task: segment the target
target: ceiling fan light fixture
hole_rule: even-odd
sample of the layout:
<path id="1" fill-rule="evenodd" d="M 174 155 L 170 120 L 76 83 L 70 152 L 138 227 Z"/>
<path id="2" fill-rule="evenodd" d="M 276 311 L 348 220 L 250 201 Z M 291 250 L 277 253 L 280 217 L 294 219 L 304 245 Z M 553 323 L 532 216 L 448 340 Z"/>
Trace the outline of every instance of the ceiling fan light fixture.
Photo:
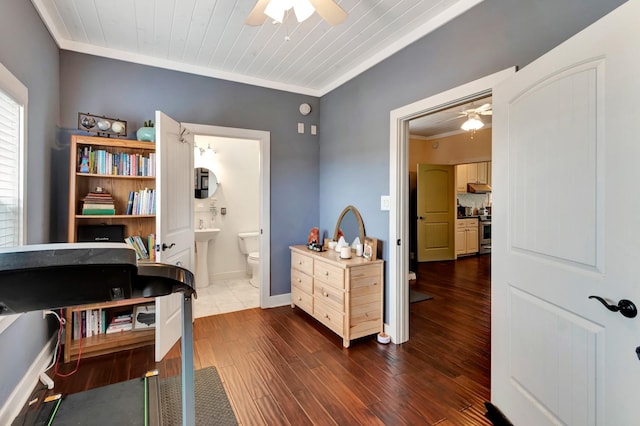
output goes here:
<path id="1" fill-rule="evenodd" d="M 479 129 L 483 127 L 484 123 L 481 121 L 480 117 L 477 113 L 473 113 L 468 115 L 467 120 L 462 124 L 461 129 L 465 130 L 466 131 L 474 131 Z"/>
<path id="2" fill-rule="evenodd" d="M 264 11 L 265 14 L 275 21 L 282 23 L 285 16 L 285 12 L 293 8 L 298 22 L 302 22 L 310 17 L 315 11 L 315 9 L 309 0 L 270 0 Z"/>

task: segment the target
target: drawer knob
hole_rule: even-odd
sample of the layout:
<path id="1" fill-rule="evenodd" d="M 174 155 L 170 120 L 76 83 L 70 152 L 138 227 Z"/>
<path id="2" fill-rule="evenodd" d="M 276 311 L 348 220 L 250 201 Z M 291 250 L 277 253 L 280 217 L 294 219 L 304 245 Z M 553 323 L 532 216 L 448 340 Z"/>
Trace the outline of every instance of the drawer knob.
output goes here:
<path id="1" fill-rule="evenodd" d="M 327 271 L 325 271 L 325 276 L 328 276 L 329 274 L 329 272 Z"/>
<path id="2" fill-rule="evenodd" d="M 326 298 L 327 297 L 329 296 L 327 292 L 323 292 L 323 294 Z"/>
<path id="3" fill-rule="evenodd" d="M 298 281 L 300 283 L 301 283 L 301 279 L 298 278 L 297 282 Z"/>
<path id="4" fill-rule="evenodd" d="M 303 299 L 299 296 L 298 299 L 300 301 Z"/>
<path id="5" fill-rule="evenodd" d="M 301 261 L 299 261 L 298 264 L 301 265 L 304 263 Z"/>
<path id="6" fill-rule="evenodd" d="M 329 315 L 325 313 L 324 317 L 328 319 L 329 319 Z"/>

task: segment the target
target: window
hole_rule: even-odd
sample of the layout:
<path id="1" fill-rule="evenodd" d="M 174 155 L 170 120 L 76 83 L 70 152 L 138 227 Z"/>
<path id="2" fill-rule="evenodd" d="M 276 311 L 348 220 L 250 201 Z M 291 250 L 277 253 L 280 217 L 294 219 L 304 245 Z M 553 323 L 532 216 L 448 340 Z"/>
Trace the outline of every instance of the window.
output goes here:
<path id="1" fill-rule="evenodd" d="M 0 63 L 0 247 L 12 247 L 24 244 L 26 240 L 25 189 L 26 120 L 28 93 L 27 88 Z M 0 332 L 7 328 L 15 319 L 19 315 L 0 317 Z"/>

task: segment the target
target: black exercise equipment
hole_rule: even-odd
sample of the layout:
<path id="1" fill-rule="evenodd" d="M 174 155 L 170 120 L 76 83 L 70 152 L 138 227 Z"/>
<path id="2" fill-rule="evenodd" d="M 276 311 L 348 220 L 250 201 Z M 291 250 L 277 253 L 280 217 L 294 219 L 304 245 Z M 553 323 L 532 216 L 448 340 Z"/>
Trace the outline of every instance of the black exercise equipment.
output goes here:
<path id="1" fill-rule="evenodd" d="M 193 273 L 179 266 L 157 263 L 137 263 L 135 251 L 123 243 L 70 243 L 34 245 L 0 249 L 0 316 L 37 310 L 51 309 L 134 298 L 153 298 L 178 292 L 183 293 L 182 304 L 182 419 L 185 426 L 195 425 L 194 369 L 193 356 L 192 298 L 195 294 L 195 285 Z"/>

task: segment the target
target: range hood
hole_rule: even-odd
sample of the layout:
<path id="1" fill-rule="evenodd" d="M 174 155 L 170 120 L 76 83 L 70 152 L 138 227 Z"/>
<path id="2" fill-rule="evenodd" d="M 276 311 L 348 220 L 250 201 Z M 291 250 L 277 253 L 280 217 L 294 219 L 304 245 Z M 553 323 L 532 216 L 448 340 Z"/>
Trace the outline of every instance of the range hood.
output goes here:
<path id="1" fill-rule="evenodd" d="M 487 184 L 475 184 L 469 183 L 467 186 L 467 192 L 470 193 L 476 193 L 481 194 L 486 193 L 490 193 L 492 190 L 491 186 Z"/>

